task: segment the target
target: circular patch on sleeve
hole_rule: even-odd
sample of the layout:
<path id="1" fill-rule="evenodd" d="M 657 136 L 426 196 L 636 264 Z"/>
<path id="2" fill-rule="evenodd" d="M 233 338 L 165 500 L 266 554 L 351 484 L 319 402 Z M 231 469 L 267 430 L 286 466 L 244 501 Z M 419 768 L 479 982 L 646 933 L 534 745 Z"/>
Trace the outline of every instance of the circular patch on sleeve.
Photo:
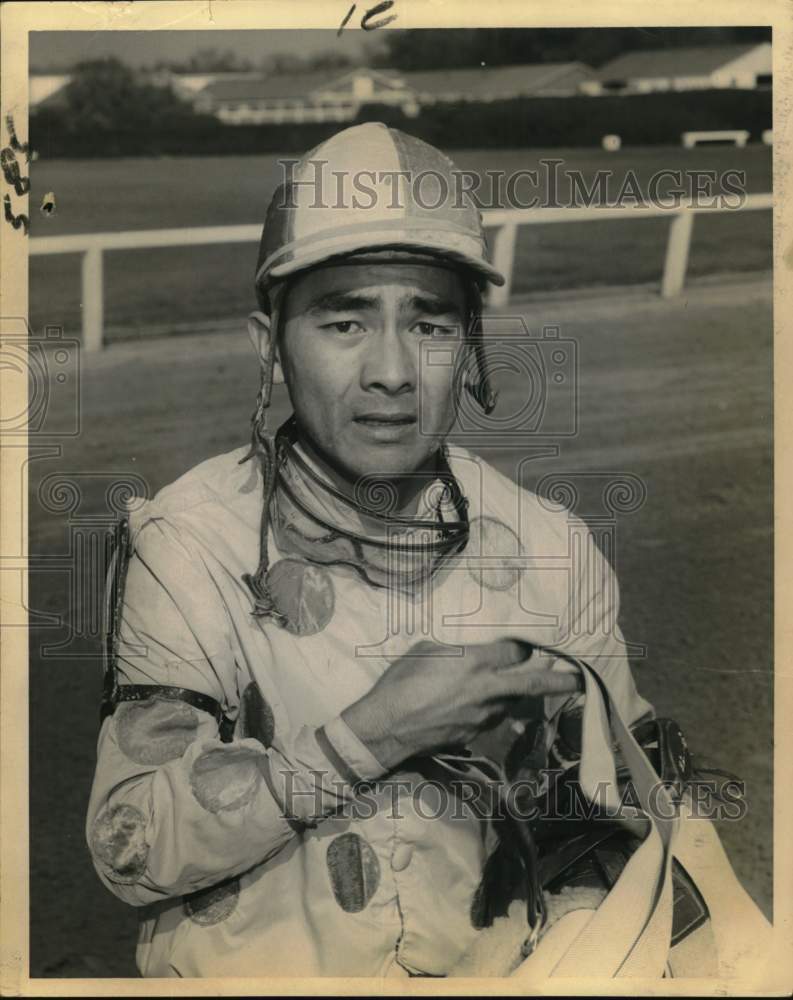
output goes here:
<path id="1" fill-rule="evenodd" d="M 523 551 L 518 537 L 512 529 L 502 522 L 489 516 L 479 516 L 471 521 L 468 546 L 466 547 L 467 565 L 469 573 L 476 582 L 480 582 L 490 590 L 505 591 L 516 585 L 520 575 L 519 567 L 508 564 L 507 559 L 519 556 Z"/>
<path id="2" fill-rule="evenodd" d="M 360 836 L 354 833 L 346 833 L 337 837 L 329 844 L 327 852 L 327 864 L 334 897 L 341 908 L 347 913 L 356 913 L 364 909 L 376 891 L 380 878 L 380 868 L 378 858 L 371 846 Z"/>
<path id="3" fill-rule="evenodd" d="M 91 849 L 93 854 L 112 874 L 114 880 L 122 883 L 133 884 L 137 882 L 145 871 L 149 848 L 145 838 L 146 821 L 144 815 L 136 807 L 126 804 L 120 804 L 100 814 L 94 823 L 91 840 Z"/>
<path id="4" fill-rule="evenodd" d="M 271 747 L 275 732 L 275 725 L 273 712 L 269 704 L 262 694 L 259 686 L 255 681 L 251 681 L 246 687 L 241 698 L 238 731 L 240 738 L 255 738 L 266 748 Z"/>
<path id="5" fill-rule="evenodd" d="M 238 879 L 234 879 L 202 890 L 184 897 L 184 907 L 187 914 L 194 923 L 204 926 L 211 926 L 226 920 L 236 909 L 240 893 L 240 888 Z"/>
<path id="6" fill-rule="evenodd" d="M 262 774 L 260 769 L 261 755 L 246 747 L 212 748 L 196 758 L 192 766 L 190 777 L 191 788 L 196 799 L 203 808 L 212 813 L 235 810 L 243 807 L 254 798 L 262 782 Z"/>
<path id="7" fill-rule="evenodd" d="M 195 738 L 199 724 L 198 715 L 192 706 L 184 702 L 164 699 L 154 696 L 143 701 L 120 703 L 113 716 L 118 745 L 125 755 L 136 763 L 147 765 L 159 765 L 181 757 Z"/>
<path id="8" fill-rule="evenodd" d="M 266 586 L 277 608 L 286 618 L 285 627 L 290 633 L 300 636 L 313 635 L 323 630 L 332 618 L 335 604 L 335 596 L 332 580 L 324 568 L 299 559 L 285 558 L 275 563 L 268 571 L 266 578 Z"/>

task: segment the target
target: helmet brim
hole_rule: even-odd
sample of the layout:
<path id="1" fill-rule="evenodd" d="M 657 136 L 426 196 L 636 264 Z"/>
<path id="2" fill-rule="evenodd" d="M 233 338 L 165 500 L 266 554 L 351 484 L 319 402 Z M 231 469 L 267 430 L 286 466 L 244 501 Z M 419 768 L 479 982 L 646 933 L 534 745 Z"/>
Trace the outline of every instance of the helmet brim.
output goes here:
<path id="1" fill-rule="evenodd" d="M 363 239 L 360 234 L 330 238 L 302 248 L 292 259 L 270 267 L 267 271 L 268 282 L 282 279 L 322 263 L 334 261 L 367 251 L 388 250 L 412 250 L 420 254 L 428 254 L 473 272 L 479 277 L 496 286 L 503 286 L 506 281 L 504 275 L 480 256 L 466 251 L 464 245 L 456 249 L 449 246 L 448 232 L 434 239 L 432 233 L 400 234 L 397 239 L 392 231 L 373 231 Z M 257 283 L 267 267 L 263 264 L 256 276 Z"/>

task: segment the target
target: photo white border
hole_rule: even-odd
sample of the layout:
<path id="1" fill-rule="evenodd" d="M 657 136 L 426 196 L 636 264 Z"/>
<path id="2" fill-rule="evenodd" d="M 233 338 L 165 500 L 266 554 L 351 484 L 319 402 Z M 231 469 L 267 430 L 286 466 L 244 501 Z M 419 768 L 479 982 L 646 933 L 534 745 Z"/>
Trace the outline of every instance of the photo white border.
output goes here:
<path id="1" fill-rule="evenodd" d="M 28 823 L 28 656 L 26 628 L 2 626 L 25 615 L 27 592 L 20 594 L 18 574 L 0 573 L 0 917 L 0 994 L 7 996 L 154 996 L 341 995 L 525 995 L 529 989 L 539 995 L 700 996 L 789 995 L 793 986 L 793 854 L 790 843 L 793 731 L 790 724 L 793 701 L 793 672 L 790 655 L 793 628 L 791 575 L 792 407 L 784 388 L 791 386 L 791 344 L 782 331 L 792 319 L 793 255 L 790 166 L 793 162 L 791 119 L 793 48 L 793 5 L 785 0 L 610 0 L 569 0 L 559 9 L 541 0 L 491 0 L 487 5 L 466 0 L 396 0 L 397 19 L 388 30 L 416 27 L 651 27 L 769 25 L 773 28 L 774 301 L 775 665 L 774 706 L 774 955 L 752 983 L 704 979 L 636 980 L 549 979 L 532 983 L 524 979 L 191 979 L 29 978 Z M 21 142 L 28 138 L 28 31 L 204 30 L 314 28 L 337 29 L 352 0 L 231 0 L 61 3 L 5 3 L 0 10 L 2 57 L 2 120 L 11 112 Z M 17 547 L 21 532 L 27 552 L 26 447 L 0 447 L 0 551 L 7 553 Z M 1 220 L 0 225 L 0 321 L 28 316 L 27 237 Z M 26 404 L 20 380 L 0 370 L 0 413 L 22 413 Z M 25 199 L 14 198 L 15 211 L 30 214 Z"/>

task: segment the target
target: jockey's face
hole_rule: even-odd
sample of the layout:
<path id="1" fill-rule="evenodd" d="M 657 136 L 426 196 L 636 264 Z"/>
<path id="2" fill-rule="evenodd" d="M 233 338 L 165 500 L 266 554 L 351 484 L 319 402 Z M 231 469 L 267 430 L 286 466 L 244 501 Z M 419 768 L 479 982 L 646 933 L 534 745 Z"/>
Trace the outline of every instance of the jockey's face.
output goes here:
<path id="1" fill-rule="evenodd" d="M 421 469 L 450 430 L 455 418 L 455 367 L 461 360 L 466 319 L 465 283 L 457 271 L 423 264 L 340 264 L 305 273 L 291 282 L 284 300 L 277 354 L 297 420 L 308 445 L 350 483 L 363 475 L 404 476 Z"/>

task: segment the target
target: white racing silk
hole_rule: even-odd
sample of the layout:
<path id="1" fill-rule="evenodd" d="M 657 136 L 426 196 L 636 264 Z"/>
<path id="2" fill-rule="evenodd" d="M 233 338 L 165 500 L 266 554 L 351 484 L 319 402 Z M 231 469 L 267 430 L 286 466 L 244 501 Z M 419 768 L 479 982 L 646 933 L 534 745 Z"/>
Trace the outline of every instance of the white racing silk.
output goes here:
<path id="1" fill-rule="evenodd" d="M 291 611 L 289 629 L 251 615 L 252 598 L 242 579 L 258 562 L 262 483 L 256 463 L 238 464 L 244 449 L 206 461 L 161 492 L 132 516 L 132 551 L 122 612 L 118 666 L 120 683 L 185 687 L 213 697 L 237 723 L 232 743 L 221 743 L 215 718 L 181 701 L 121 702 L 100 730 L 96 773 L 87 816 L 87 839 L 101 880 L 122 900 L 142 908 L 137 961 L 143 976 L 322 976 L 447 975 L 482 932 L 472 925 L 470 911 L 491 844 L 486 825 L 465 802 L 414 770 L 389 774 L 392 784 L 361 792 L 354 781 L 381 778 L 384 769 L 339 717 L 342 710 L 365 694 L 393 661 L 422 639 L 437 642 L 452 671 L 461 645 L 514 637 L 581 658 L 605 678 L 621 717 L 628 726 L 651 709 L 635 690 L 618 621 L 618 591 L 614 574 L 582 520 L 533 496 L 465 449 L 449 448 L 449 464 L 469 502 L 470 539 L 464 552 L 449 559 L 414 597 L 371 585 L 348 565 L 317 565 L 270 542 L 272 588 Z M 584 696 L 545 698 L 545 714 L 552 723 Z"/>

